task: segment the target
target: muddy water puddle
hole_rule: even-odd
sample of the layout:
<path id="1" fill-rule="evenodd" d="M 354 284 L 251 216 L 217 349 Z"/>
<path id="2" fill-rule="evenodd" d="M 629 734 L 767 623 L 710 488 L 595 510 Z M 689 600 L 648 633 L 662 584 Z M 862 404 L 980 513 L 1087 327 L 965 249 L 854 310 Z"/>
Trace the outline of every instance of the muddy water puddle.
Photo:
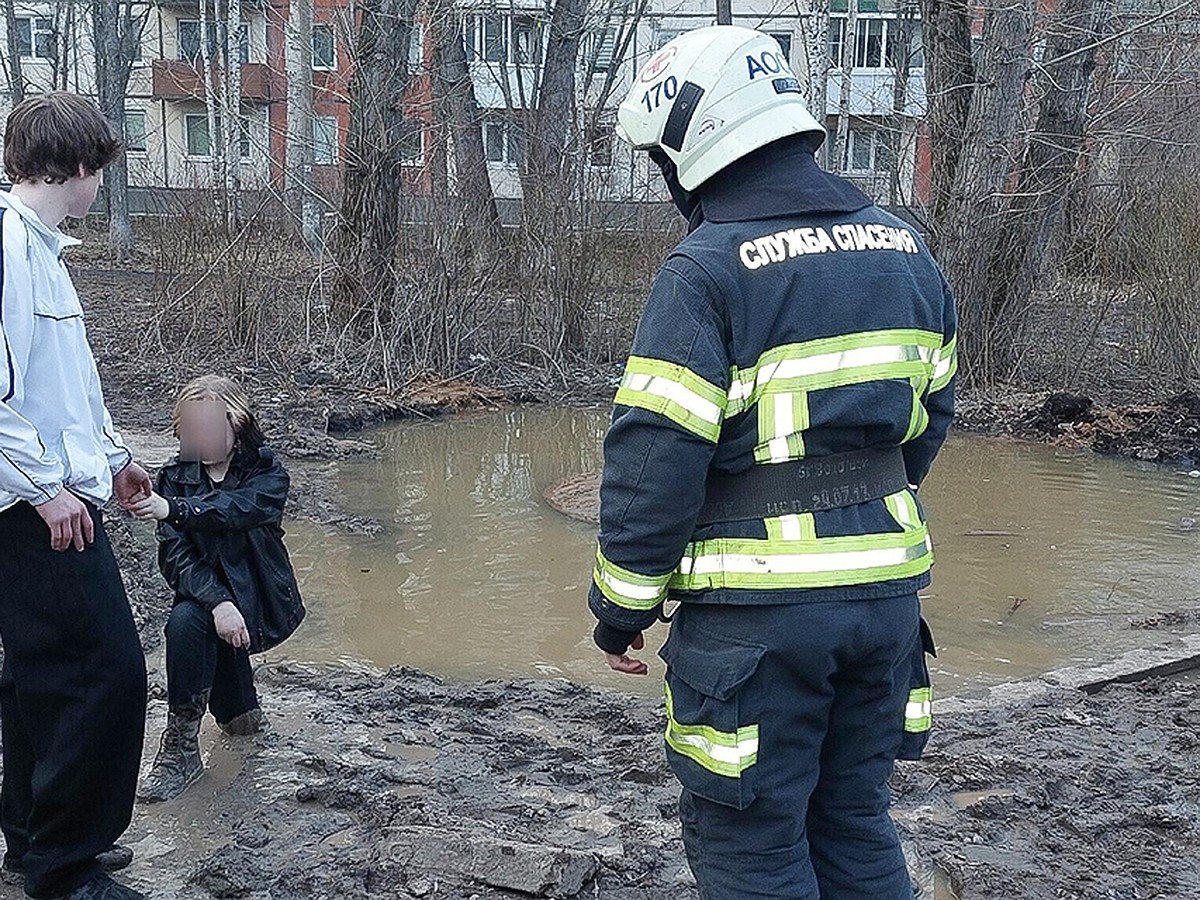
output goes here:
<path id="1" fill-rule="evenodd" d="M 652 693 L 660 691 L 656 678 L 637 680 L 608 673 L 591 643 L 586 597 L 594 551 L 594 526 L 566 518 L 544 504 L 543 491 L 561 480 L 599 467 L 608 411 L 520 408 L 418 424 L 397 424 L 366 434 L 382 451 L 379 460 L 340 462 L 336 483 L 346 510 L 380 519 L 385 531 L 376 537 L 355 536 L 305 522 L 290 523 L 288 540 L 310 608 L 310 620 L 279 654 L 310 661 L 365 660 L 380 666 L 410 665 L 453 678 L 555 676 Z M 937 563 L 924 606 L 940 647 L 935 666 L 941 694 L 1028 676 L 1054 668 L 1108 657 L 1148 642 L 1147 633 L 1129 628 L 1129 618 L 1200 606 L 1200 481 L 1180 472 L 1048 448 L 967 436 L 952 437 L 921 493 L 933 526 Z M 651 637 L 655 649 L 666 634 L 661 626 Z"/>

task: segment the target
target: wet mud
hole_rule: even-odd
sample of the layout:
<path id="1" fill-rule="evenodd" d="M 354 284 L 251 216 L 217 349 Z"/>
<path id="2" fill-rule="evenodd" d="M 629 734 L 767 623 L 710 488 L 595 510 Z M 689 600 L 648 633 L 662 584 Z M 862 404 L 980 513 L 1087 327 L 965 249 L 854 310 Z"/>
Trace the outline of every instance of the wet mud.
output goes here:
<path id="1" fill-rule="evenodd" d="M 694 900 L 696 894 L 678 836 L 677 789 L 663 759 L 661 702 L 559 681 L 448 683 L 409 669 L 319 668 L 275 662 L 259 668 L 258 683 L 272 728 L 256 738 L 226 738 L 208 720 L 203 741 L 210 771 L 185 796 L 166 805 L 138 808 L 126 840 L 138 854 L 128 879 L 157 898 L 455 898 L 596 897 L 608 900 Z M 1094 693 L 1056 686 L 1001 705 L 982 702 L 939 717 L 925 761 L 901 765 L 894 779 L 896 819 L 921 897 L 967 898 L 1200 898 L 1200 684 L 1189 675 L 1106 686 Z M 315 363 L 306 369 L 246 371 L 273 442 L 287 457 L 296 482 L 293 513 L 358 530 L 375 526 L 338 507 L 322 462 L 372 451 L 345 432 L 383 419 L 496 402 L 496 396 L 466 389 L 441 399 L 436 381 L 427 395 L 345 385 Z M 1106 413 L 1082 403 L 1046 405 L 1044 396 L 965 403 L 959 420 L 970 429 L 1074 443 L 1137 458 L 1195 460 L 1200 408 L 1193 397 Z M 89 322 L 117 425 L 160 432 L 169 422 L 169 397 L 185 378 L 219 366 L 220 354 L 182 366 L 130 344 L 115 306 Z M 165 720 L 160 633 L 170 601 L 141 528 L 116 513 L 109 524 L 152 671 L 146 765 Z M 20 888 L 3 884 L 0 897 L 20 897 Z M 1131 625 L 1152 630 L 1162 623 L 1147 618 Z"/>

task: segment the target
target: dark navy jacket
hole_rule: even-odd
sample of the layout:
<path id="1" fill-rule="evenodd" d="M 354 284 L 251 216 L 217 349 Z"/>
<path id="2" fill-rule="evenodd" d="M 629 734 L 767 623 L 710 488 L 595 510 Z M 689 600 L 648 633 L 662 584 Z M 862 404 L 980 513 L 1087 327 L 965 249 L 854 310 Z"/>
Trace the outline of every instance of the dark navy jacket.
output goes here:
<path id="1" fill-rule="evenodd" d="M 918 235 L 843 179 L 824 172 L 798 141 L 784 141 L 758 151 L 700 186 L 691 231 L 661 268 L 643 313 L 606 439 L 598 559 L 588 603 L 606 628 L 629 634 L 653 623 L 667 594 L 677 599 L 727 603 L 771 603 L 879 597 L 911 592 L 928 584 L 932 553 L 915 487 L 921 483 L 945 438 L 952 416 L 957 353 L 954 301 L 942 275 Z M 901 446 L 912 490 L 854 506 L 811 514 L 721 523 L 696 529 L 708 469 L 737 473 L 751 467 L 860 449 Z"/>

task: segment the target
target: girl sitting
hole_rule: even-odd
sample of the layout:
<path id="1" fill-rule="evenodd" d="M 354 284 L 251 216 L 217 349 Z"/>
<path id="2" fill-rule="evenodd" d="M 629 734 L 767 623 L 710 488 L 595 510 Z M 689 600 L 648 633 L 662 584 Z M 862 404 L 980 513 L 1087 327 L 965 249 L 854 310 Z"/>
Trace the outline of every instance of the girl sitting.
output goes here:
<path id="1" fill-rule="evenodd" d="M 250 654 L 270 649 L 289 637 L 303 620 L 304 611 L 295 576 L 284 544 L 281 524 L 289 488 L 289 475 L 267 447 L 243 389 L 227 378 L 208 374 L 189 383 L 178 397 L 172 423 L 180 444 L 180 455 L 159 472 L 156 490 L 130 508 L 140 518 L 158 520 L 159 569 L 176 594 L 166 630 L 166 660 L 169 714 L 160 748 L 138 798 L 149 803 L 176 797 L 204 774 L 197 738 L 205 708 L 212 712 L 222 730 L 231 735 L 250 735 L 266 726 L 254 686 Z"/>

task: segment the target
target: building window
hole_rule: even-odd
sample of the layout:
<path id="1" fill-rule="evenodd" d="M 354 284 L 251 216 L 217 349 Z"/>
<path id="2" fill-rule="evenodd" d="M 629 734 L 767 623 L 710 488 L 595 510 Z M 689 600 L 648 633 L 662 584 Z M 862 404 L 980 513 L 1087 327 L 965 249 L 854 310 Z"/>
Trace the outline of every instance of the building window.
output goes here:
<path id="1" fill-rule="evenodd" d="M 313 70 L 327 71 L 336 69 L 336 47 L 334 29 L 330 24 L 313 24 L 312 29 L 312 66 Z"/>
<path id="2" fill-rule="evenodd" d="M 792 33 L 771 33 L 770 37 L 774 38 L 780 46 L 782 50 L 784 59 L 790 64 L 792 57 Z"/>
<path id="3" fill-rule="evenodd" d="M 839 69 L 843 67 L 843 61 L 845 50 L 846 19 L 839 17 L 831 17 L 828 24 L 828 34 L 829 62 L 832 67 Z"/>
<path id="4" fill-rule="evenodd" d="M 125 110 L 124 144 L 127 152 L 135 153 L 146 152 L 147 146 L 146 113 L 142 110 Z"/>
<path id="5" fill-rule="evenodd" d="M 467 45 L 470 53 L 474 59 L 490 63 L 504 63 L 508 61 L 507 26 L 507 18 L 498 14 L 468 16 L 465 26 L 467 30 Z"/>
<path id="6" fill-rule="evenodd" d="M 611 168 L 613 163 L 615 121 L 612 113 L 603 113 L 592 122 L 592 130 L 588 140 L 588 162 L 592 167 L 601 168 Z"/>
<path id="7" fill-rule="evenodd" d="M 414 22 L 410 30 L 408 57 L 408 67 L 410 71 L 419 71 L 423 69 L 424 65 L 423 39 L 421 26 Z"/>
<path id="8" fill-rule="evenodd" d="M 529 16 L 518 16 L 512 20 L 512 33 L 513 63 L 521 65 L 534 65 L 539 63 L 541 58 L 542 36 L 542 25 L 536 18 Z"/>
<path id="9" fill-rule="evenodd" d="M 525 156 L 525 134 L 518 122 L 510 119 L 493 118 L 485 122 L 483 131 L 485 155 L 488 162 L 514 168 L 522 167 Z"/>
<path id="10" fill-rule="evenodd" d="M 885 34 L 887 23 L 882 19 L 874 18 L 859 18 L 857 22 L 856 29 L 855 66 L 859 68 L 879 68 L 883 67 Z"/>
<path id="11" fill-rule="evenodd" d="M 894 163 L 893 134 L 886 130 L 867 128 L 850 128 L 847 137 L 847 171 L 856 174 L 888 174 Z"/>
<path id="12" fill-rule="evenodd" d="M 464 26 L 464 37 L 469 56 L 474 60 L 487 63 L 517 65 L 531 65 L 539 63 L 542 55 L 543 31 L 542 21 L 538 17 L 526 14 L 504 15 L 497 13 L 465 17 Z"/>
<path id="13" fill-rule="evenodd" d="M 900 36 L 900 23 L 897 18 L 884 16 L 858 17 L 856 23 L 855 56 L 854 67 L 859 68 L 877 69 L 884 68 L 895 70 L 907 65 L 909 69 L 924 68 L 921 22 L 912 21 L 908 53 L 902 52 Z M 841 68 L 845 65 L 846 43 L 846 17 L 834 15 L 829 22 L 829 62 L 835 68 Z"/>
<path id="14" fill-rule="evenodd" d="M 588 35 L 585 46 L 584 58 L 592 73 L 605 73 L 610 72 L 617 61 L 615 58 L 617 50 L 616 43 L 616 31 L 612 28 L 603 28 Z"/>
<path id="15" fill-rule="evenodd" d="M 423 163 L 424 157 L 424 140 L 425 124 L 421 119 L 407 118 L 402 121 L 399 139 L 399 146 L 402 163 L 406 165 L 419 165 Z"/>
<path id="16" fill-rule="evenodd" d="M 178 50 L 178 59 L 198 64 L 201 60 L 201 23 L 197 20 L 179 20 L 177 36 Z M 209 21 L 206 28 L 207 34 L 206 51 L 210 63 L 219 60 L 219 43 L 217 39 L 218 31 L 215 22 Z M 249 26 L 244 21 L 239 27 L 236 37 L 238 49 L 239 62 L 245 64 L 249 62 Z"/>
<path id="17" fill-rule="evenodd" d="M 656 50 L 660 49 L 682 34 L 683 32 L 671 30 L 660 30 L 655 33 L 654 48 Z"/>
<path id="18" fill-rule="evenodd" d="M 52 59 L 56 57 L 57 39 L 52 18 L 40 16 L 16 17 L 17 46 L 19 54 L 22 58 L 35 59 Z"/>
<path id="19" fill-rule="evenodd" d="M 336 164 L 338 158 L 339 134 L 338 119 L 335 117 L 315 116 L 312 121 L 313 163 L 319 165 L 331 165 Z"/>
<path id="20" fill-rule="evenodd" d="M 212 154 L 212 143 L 210 139 L 207 114 L 186 114 L 185 119 L 185 151 L 187 156 L 193 158 L 210 158 Z M 249 121 L 242 117 L 240 130 L 239 155 L 243 158 L 249 158 L 251 149 L 250 142 Z M 221 117 L 217 116 L 215 122 L 218 135 L 222 135 L 222 124 Z"/>

